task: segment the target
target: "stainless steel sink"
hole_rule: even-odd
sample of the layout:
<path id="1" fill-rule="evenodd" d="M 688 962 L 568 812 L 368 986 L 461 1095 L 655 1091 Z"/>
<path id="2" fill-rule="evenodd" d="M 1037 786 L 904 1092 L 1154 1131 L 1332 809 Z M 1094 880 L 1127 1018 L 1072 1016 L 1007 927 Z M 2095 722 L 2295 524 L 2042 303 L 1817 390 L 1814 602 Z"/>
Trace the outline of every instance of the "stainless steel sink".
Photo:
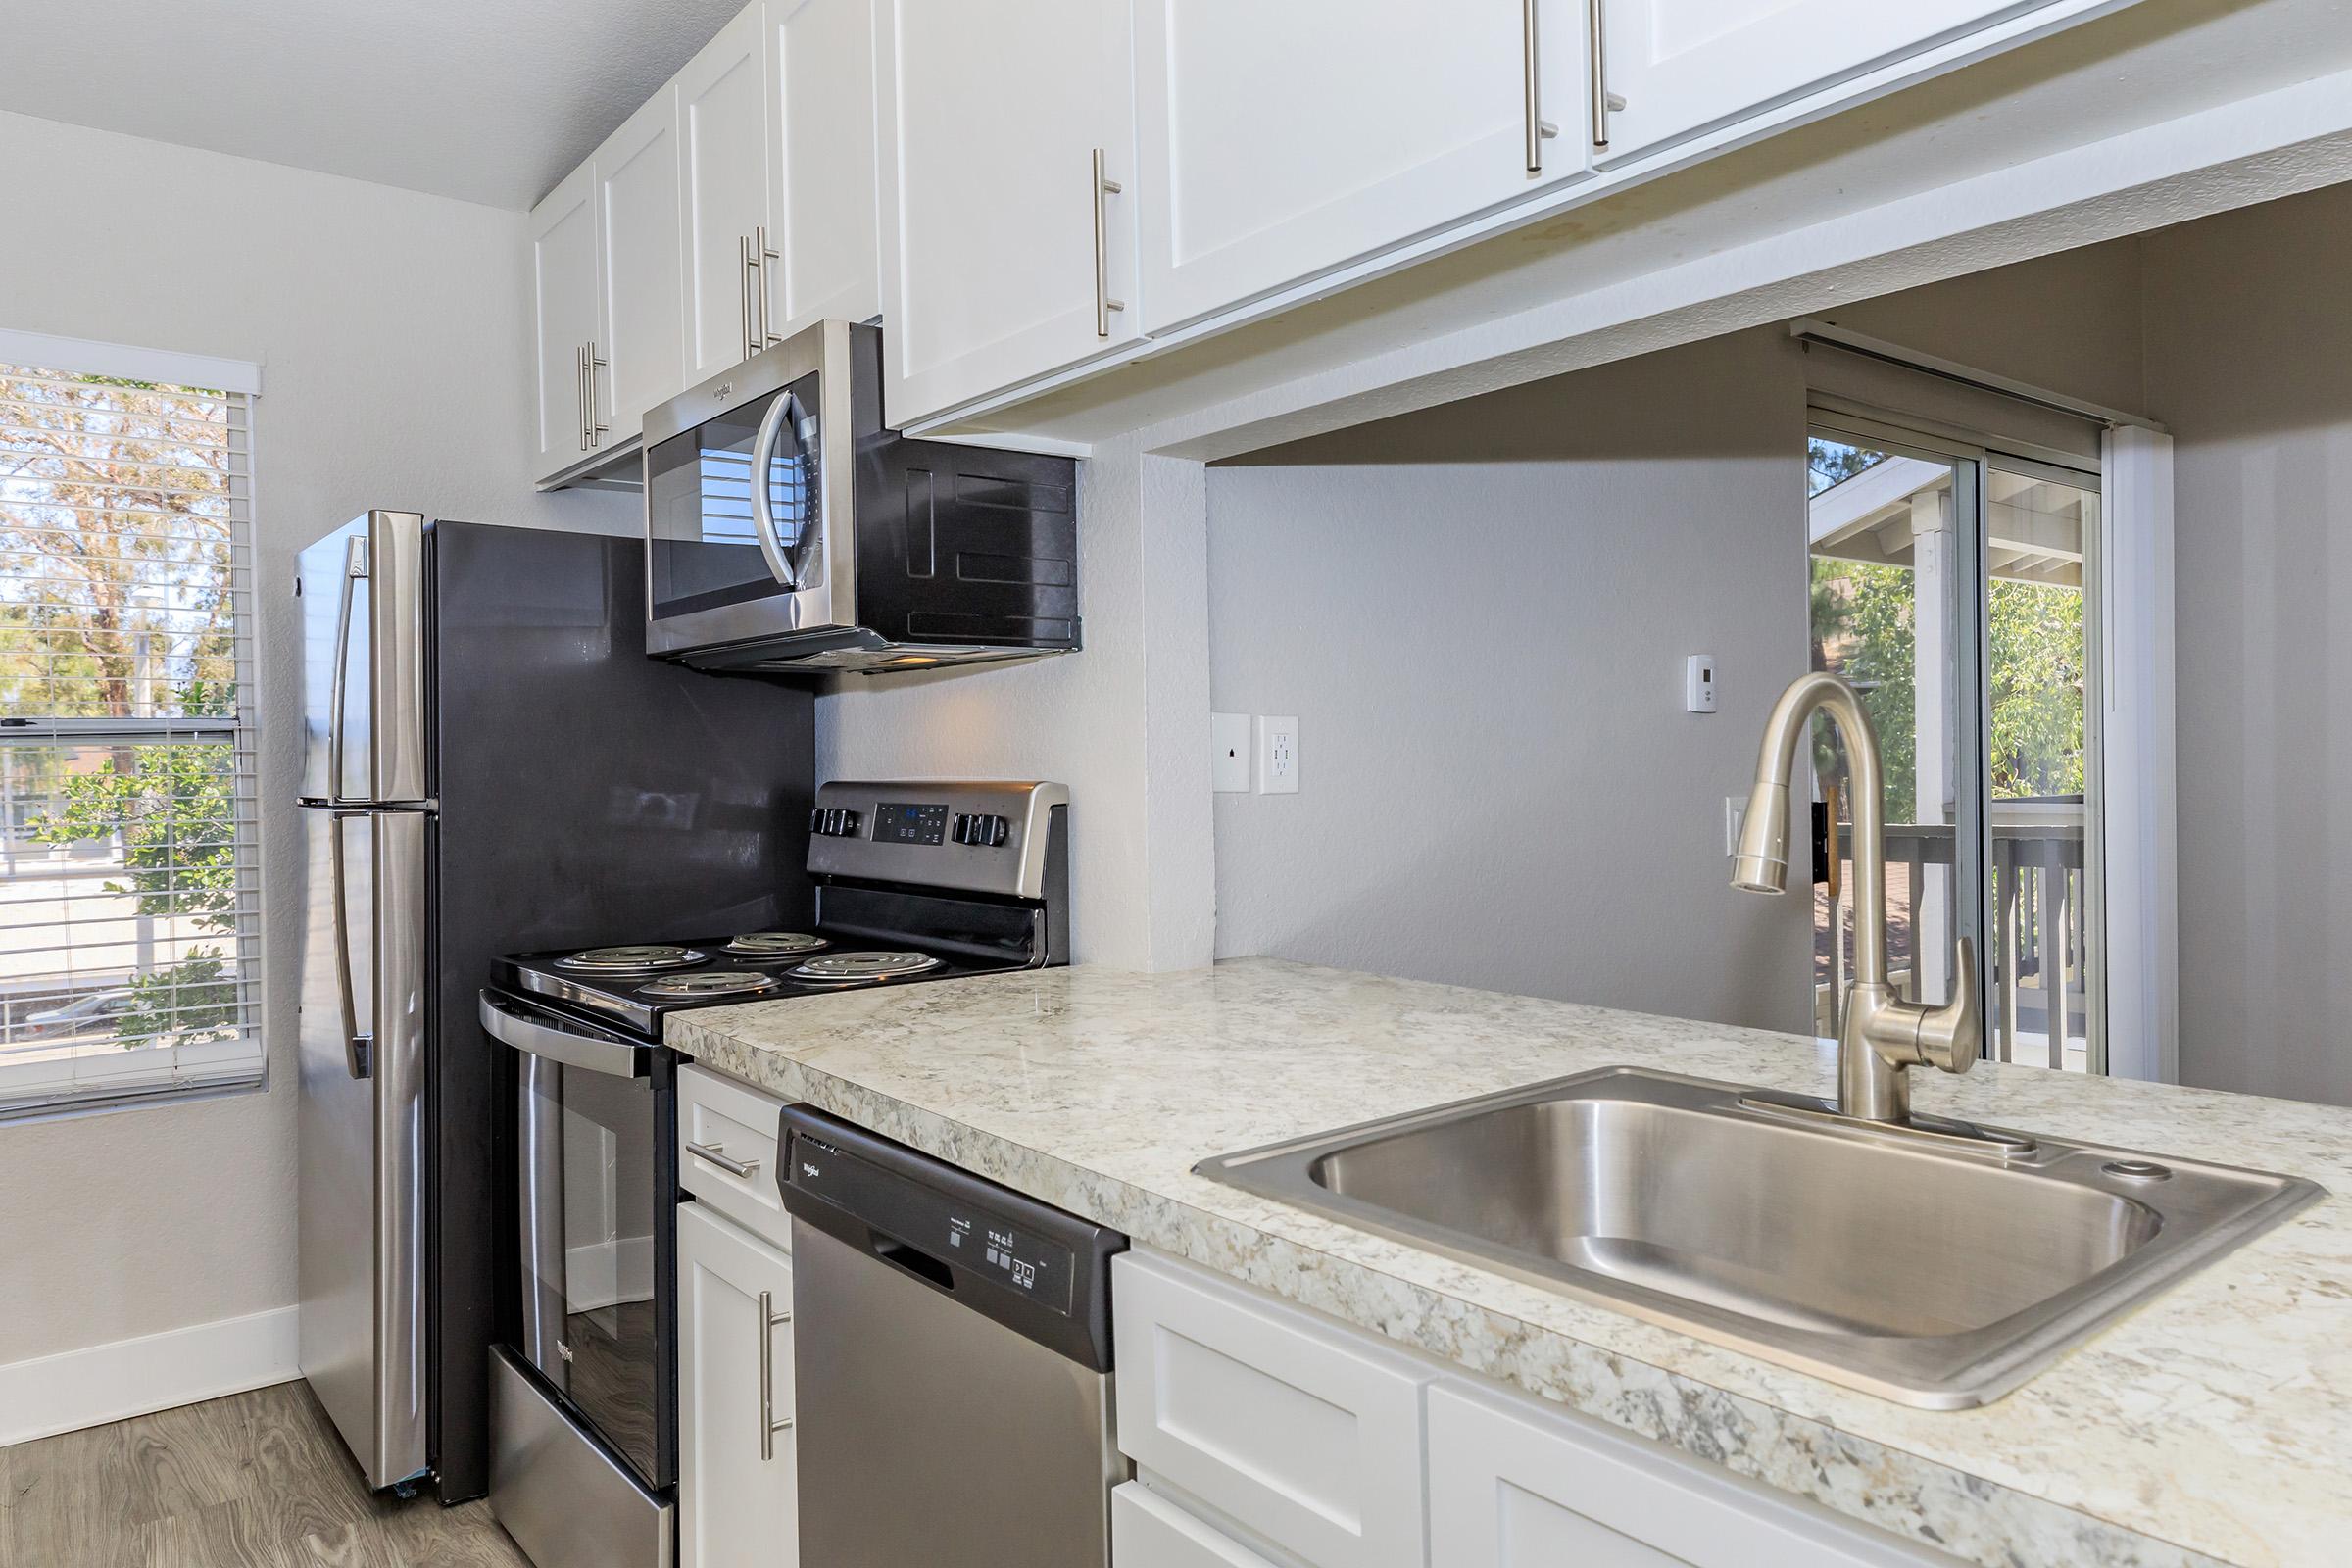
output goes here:
<path id="1" fill-rule="evenodd" d="M 2316 1184 L 2286 1176 L 1940 1123 L 1899 1128 L 1838 1117 L 1819 1102 L 1629 1067 L 1590 1073 L 1207 1160 L 1200 1174 L 1904 1403 L 1958 1409 L 1996 1399 L 2124 1311 L 2325 1195 Z"/>

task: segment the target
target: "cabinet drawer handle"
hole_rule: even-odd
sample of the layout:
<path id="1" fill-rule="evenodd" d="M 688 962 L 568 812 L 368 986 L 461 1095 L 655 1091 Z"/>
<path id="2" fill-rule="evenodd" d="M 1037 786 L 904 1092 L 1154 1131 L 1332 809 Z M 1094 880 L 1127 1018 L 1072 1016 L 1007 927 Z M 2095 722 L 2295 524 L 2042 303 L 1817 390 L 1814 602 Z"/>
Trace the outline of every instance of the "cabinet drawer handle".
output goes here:
<path id="1" fill-rule="evenodd" d="M 758 1171 L 760 1163 L 759 1159 L 739 1160 L 723 1153 L 723 1145 L 715 1143 L 708 1144 L 689 1142 L 686 1146 L 689 1152 L 736 1178 L 750 1178 Z"/>
<path id="2" fill-rule="evenodd" d="M 761 1291 L 758 1298 L 760 1327 L 759 1365 L 760 1388 L 760 1456 L 763 1462 L 774 1459 L 774 1438 L 779 1433 L 791 1430 L 795 1424 L 791 1416 L 779 1418 L 773 1414 L 773 1329 L 791 1323 L 792 1315 L 789 1309 L 780 1313 L 774 1310 L 772 1292 Z"/>
<path id="3" fill-rule="evenodd" d="M 589 447 L 590 400 L 587 360 L 589 347 L 585 343 L 575 346 L 575 400 L 579 416 L 578 439 L 579 449 L 584 452 Z"/>
<path id="4" fill-rule="evenodd" d="M 1109 297 L 1105 197 L 1122 193 L 1123 186 L 1105 175 L 1105 150 L 1099 147 L 1092 150 L 1092 204 L 1097 334 L 1101 339 L 1110 337 L 1109 314 L 1126 310 L 1124 302 Z"/>
<path id="5" fill-rule="evenodd" d="M 1557 127 L 1541 116 L 1541 71 L 1538 29 L 1540 0 L 1523 0 L 1524 115 L 1526 127 L 1525 168 L 1530 174 L 1543 172 L 1543 140 L 1558 135 Z"/>

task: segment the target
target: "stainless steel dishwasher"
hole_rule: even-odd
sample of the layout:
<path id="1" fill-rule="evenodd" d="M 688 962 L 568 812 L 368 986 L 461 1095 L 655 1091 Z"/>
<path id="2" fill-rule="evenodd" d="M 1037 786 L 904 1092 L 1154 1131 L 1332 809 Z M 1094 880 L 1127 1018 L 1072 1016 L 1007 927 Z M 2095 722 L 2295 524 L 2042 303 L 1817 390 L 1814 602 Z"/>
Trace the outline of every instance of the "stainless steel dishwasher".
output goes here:
<path id="1" fill-rule="evenodd" d="M 778 1180 L 792 1220 L 795 1409 L 799 1433 L 800 1562 L 821 1568 L 1104 1568 L 1109 1559 L 1109 1493 L 1129 1472 L 1117 1450 L 1112 1417 L 1109 1259 L 1127 1246 L 1123 1237 L 819 1112 L 796 1106 L 781 1113 L 785 1154 Z"/>

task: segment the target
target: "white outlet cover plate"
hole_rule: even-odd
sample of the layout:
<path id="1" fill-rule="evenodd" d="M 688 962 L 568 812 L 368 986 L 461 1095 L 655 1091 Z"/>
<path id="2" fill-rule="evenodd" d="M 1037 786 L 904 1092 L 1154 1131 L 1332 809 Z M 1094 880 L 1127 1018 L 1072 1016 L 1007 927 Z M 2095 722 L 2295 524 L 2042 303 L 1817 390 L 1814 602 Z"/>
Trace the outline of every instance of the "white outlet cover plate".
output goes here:
<path id="1" fill-rule="evenodd" d="M 1212 751 L 1212 791 L 1220 793 L 1249 793 L 1252 786 L 1252 720 L 1250 714 L 1212 712 L 1210 716 Z"/>
<path id="2" fill-rule="evenodd" d="M 1294 715 L 1264 715 L 1256 719 L 1257 786 L 1259 794 L 1297 793 L 1299 787 L 1298 719 Z"/>

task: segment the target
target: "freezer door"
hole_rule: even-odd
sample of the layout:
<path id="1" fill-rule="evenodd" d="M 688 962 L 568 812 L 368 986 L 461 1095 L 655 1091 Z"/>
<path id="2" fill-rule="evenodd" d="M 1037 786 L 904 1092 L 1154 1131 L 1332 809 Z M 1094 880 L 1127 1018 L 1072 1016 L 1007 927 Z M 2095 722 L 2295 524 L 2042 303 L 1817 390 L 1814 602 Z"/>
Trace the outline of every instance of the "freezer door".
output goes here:
<path id="1" fill-rule="evenodd" d="M 424 519 L 419 514 L 373 511 L 303 551 L 298 558 L 298 582 L 304 621 L 305 761 L 302 800 L 338 804 L 409 803 L 427 799 L 426 740 Z"/>
<path id="2" fill-rule="evenodd" d="M 424 1054 L 427 994 L 425 873 L 427 814 L 416 811 L 365 811 L 305 808 L 308 890 L 299 1051 L 298 1171 L 299 1365 L 374 1489 L 415 1477 L 426 1468 L 426 1348 L 422 1296 Z"/>

